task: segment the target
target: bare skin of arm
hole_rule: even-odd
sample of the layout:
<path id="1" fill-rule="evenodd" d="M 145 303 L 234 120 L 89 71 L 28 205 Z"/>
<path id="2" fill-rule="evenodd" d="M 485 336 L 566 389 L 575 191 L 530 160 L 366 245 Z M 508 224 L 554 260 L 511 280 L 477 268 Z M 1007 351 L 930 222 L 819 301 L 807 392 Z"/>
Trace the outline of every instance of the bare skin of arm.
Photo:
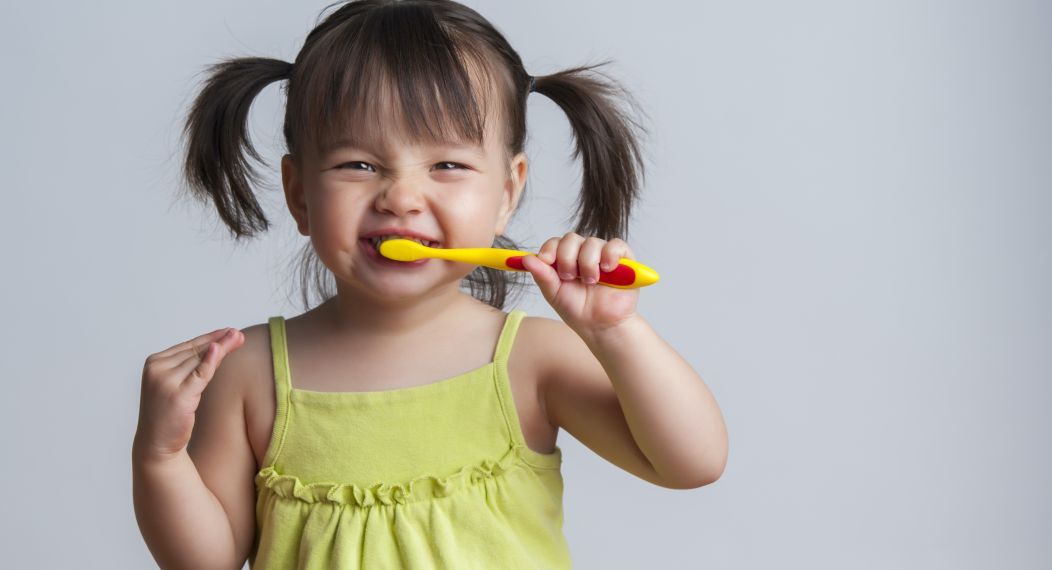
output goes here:
<path id="1" fill-rule="evenodd" d="M 255 462 L 246 434 L 240 371 L 246 369 L 236 354 L 226 359 L 245 341 L 240 331 L 222 339 L 219 330 L 150 356 L 144 369 L 139 424 L 132 448 L 133 496 L 136 518 L 146 544 L 159 566 L 166 569 L 242 569 L 252 545 L 255 524 L 253 479 Z"/>

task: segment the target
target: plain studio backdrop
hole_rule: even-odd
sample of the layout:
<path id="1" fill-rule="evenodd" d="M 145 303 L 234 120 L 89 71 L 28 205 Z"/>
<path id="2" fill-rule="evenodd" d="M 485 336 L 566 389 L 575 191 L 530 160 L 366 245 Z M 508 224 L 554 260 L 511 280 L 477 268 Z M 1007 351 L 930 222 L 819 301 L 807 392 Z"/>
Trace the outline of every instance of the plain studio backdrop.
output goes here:
<path id="1" fill-rule="evenodd" d="M 638 259 L 660 271 L 663 281 L 641 292 L 640 312 L 696 368 L 720 402 L 730 433 L 730 464 L 717 483 L 691 491 L 660 488 L 620 470 L 563 432 L 566 532 L 577 568 L 1048 568 L 1052 562 L 1052 415 L 1052 56 L 1052 7 L 1042 2 L 577 2 L 468 2 L 502 30 L 535 76 L 606 58 L 649 114 L 648 177 L 627 238 Z M 251 325 L 301 312 L 288 260 L 304 244 L 284 206 L 278 169 L 284 101 L 278 82 L 265 89 L 250 111 L 253 139 L 267 161 L 265 206 L 274 231 L 237 248 L 212 211 L 178 200 L 181 120 L 207 65 L 227 57 L 264 56 L 292 60 L 327 2 L 195 1 L 191 2 L 7 3 L 0 26 L 2 47 L 3 299 L 0 487 L 4 493 L 0 535 L 6 568 L 148 568 L 154 565 L 133 518 L 130 455 L 146 355 L 219 327 Z M 526 197 L 509 233 L 530 248 L 567 231 L 580 178 L 566 118 L 550 100 L 534 93 L 528 109 L 530 172 Z M 519 306 L 536 315 L 556 317 L 533 284 Z"/>

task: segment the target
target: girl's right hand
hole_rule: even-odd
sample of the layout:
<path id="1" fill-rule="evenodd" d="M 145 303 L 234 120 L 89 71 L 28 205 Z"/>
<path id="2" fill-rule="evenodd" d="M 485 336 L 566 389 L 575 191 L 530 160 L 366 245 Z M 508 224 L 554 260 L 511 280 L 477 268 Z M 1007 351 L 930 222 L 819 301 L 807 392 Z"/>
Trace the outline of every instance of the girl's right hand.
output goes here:
<path id="1" fill-rule="evenodd" d="M 216 330 L 147 357 L 143 371 L 138 425 L 133 444 L 133 454 L 143 460 L 162 460 L 174 457 L 184 451 L 189 442 L 201 396 L 223 358 L 243 344 L 245 336 L 239 330 L 231 328 Z"/>

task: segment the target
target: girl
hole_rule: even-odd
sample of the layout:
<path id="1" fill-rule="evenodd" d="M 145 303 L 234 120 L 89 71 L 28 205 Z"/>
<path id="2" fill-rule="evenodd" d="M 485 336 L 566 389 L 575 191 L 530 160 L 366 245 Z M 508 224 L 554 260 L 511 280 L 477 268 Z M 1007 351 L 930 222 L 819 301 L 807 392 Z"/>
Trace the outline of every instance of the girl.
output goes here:
<path id="1" fill-rule="evenodd" d="M 267 568 L 567 568 L 572 564 L 563 532 L 561 454 L 555 438 L 561 427 L 613 464 L 662 488 L 693 489 L 719 479 L 727 459 L 727 435 L 719 408 L 701 378 L 635 311 L 639 290 L 595 285 L 599 271 L 633 255 L 623 239 L 642 167 L 632 122 L 617 109 L 617 86 L 584 67 L 533 78 L 503 36 L 474 10 L 446 0 L 366 0 L 344 3 L 309 34 L 294 63 L 245 57 L 216 65 L 188 115 L 185 172 L 194 195 L 211 200 L 237 239 L 269 227 L 247 179 L 254 176 L 243 152 L 259 159 L 246 135 L 249 103 L 268 83 L 286 81 L 285 154 L 280 168 L 288 210 L 334 285 L 319 305 L 287 321 L 279 315 L 243 330 L 219 329 L 149 356 L 144 367 L 139 421 L 133 448 L 134 498 L 139 529 L 158 564 L 168 568 Z M 524 145 L 526 98 L 532 92 L 551 98 L 567 113 L 584 167 L 577 230 L 549 240 L 523 264 L 562 321 L 503 312 L 517 274 L 438 260 L 409 264 L 383 259 L 376 250 L 379 238 L 404 235 L 439 247 L 518 247 L 502 234 L 521 197 L 527 173 Z"/>

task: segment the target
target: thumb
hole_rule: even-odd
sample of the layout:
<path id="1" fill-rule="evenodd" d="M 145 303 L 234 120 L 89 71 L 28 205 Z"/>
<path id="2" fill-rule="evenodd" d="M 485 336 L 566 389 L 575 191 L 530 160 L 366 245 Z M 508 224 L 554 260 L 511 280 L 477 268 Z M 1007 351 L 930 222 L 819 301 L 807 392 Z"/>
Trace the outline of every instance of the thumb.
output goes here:
<path id="1" fill-rule="evenodd" d="M 561 280 L 555 268 L 546 263 L 536 255 L 528 255 L 523 258 L 522 264 L 531 274 L 545 297 L 549 300 L 553 298 L 561 286 Z"/>

